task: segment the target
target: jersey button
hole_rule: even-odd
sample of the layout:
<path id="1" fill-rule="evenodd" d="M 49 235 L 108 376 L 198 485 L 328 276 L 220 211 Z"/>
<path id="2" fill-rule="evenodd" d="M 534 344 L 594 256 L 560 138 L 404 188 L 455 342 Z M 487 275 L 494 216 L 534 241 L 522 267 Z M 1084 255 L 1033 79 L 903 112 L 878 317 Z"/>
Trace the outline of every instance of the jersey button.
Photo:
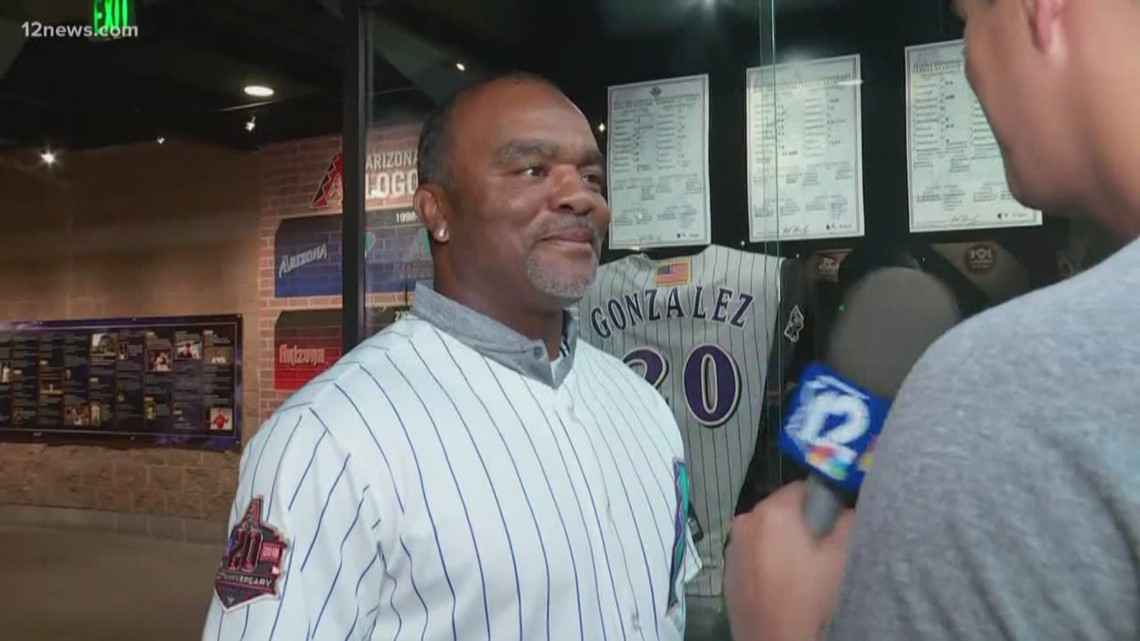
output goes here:
<path id="1" fill-rule="evenodd" d="M 631 624 L 635 632 L 641 632 L 639 612 L 635 609 L 631 617 Z"/>

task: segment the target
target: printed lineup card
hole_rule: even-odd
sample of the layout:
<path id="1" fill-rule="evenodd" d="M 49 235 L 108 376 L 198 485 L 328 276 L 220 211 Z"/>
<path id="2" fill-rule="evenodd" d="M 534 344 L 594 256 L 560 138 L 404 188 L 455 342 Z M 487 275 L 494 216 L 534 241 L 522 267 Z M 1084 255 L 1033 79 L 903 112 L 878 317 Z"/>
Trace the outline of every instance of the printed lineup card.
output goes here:
<path id="1" fill-rule="evenodd" d="M 705 245 L 711 242 L 711 218 L 709 184 L 708 134 L 709 112 L 707 74 L 609 87 L 608 182 L 612 217 L 609 236 L 610 248 L 637 249 L 674 246 Z"/>
<path id="2" fill-rule="evenodd" d="M 799 240 L 863 236 L 864 232 L 861 118 L 861 83 L 860 56 L 856 55 L 753 68 L 747 71 L 747 138 L 750 241 Z"/>
<path id="3" fill-rule="evenodd" d="M 956 41 L 909 47 L 905 51 L 906 61 L 909 210 L 911 232 L 926 232 L 1033 226 L 1042 224 L 1042 214 L 1018 203 L 1010 192 L 999 146 L 982 108 L 965 75 L 964 42 Z"/>

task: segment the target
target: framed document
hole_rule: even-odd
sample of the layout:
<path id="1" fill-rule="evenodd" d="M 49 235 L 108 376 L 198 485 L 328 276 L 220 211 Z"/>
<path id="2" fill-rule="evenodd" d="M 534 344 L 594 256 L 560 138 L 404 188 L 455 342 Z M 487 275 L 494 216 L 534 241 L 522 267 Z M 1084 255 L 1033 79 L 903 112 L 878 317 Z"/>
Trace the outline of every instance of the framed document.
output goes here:
<path id="1" fill-rule="evenodd" d="M 861 117 L 861 72 L 859 55 L 839 57 L 754 68 L 747 70 L 747 131 L 749 220 L 750 242 L 786 241 L 863 236 L 864 228 Z"/>
<path id="2" fill-rule="evenodd" d="M 1000 149 L 985 114 L 965 75 L 964 42 L 959 40 L 909 47 L 905 51 L 906 73 L 909 207 L 910 232 L 953 231 L 1042 225 L 1042 213 L 1027 208 L 1016 201 L 1010 192 Z"/>
<path id="3" fill-rule="evenodd" d="M 708 129 L 709 121 L 708 75 L 699 75 L 609 87 L 608 96 L 608 169 L 609 201 L 613 211 L 608 242 L 613 249 L 638 249 L 673 246 L 706 245 L 711 242 L 711 217 L 709 191 Z"/>

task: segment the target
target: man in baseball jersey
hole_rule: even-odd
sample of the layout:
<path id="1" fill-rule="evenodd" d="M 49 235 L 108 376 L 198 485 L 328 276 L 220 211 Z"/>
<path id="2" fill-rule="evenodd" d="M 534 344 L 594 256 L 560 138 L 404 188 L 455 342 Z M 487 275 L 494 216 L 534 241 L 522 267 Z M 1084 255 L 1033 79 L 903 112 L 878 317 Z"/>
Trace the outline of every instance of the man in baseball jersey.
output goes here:
<path id="1" fill-rule="evenodd" d="M 639 253 L 601 266 L 596 281 L 579 303 L 584 338 L 591 344 L 619 358 L 659 390 L 679 423 L 690 465 L 693 493 L 691 525 L 703 569 L 688 588 L 691 638 L 713 637 L 720 618 L 724 536 L 732 519 L 757 445 L 769 381 L 778 387 L 784 378 L 777 364 L 772 382 L 767 380 L 773 365 L 788 360 L 805 326 L 798 291 L 806 286 L 808 273 L 802 262 L 713 245 L 694 255 L 658 260 Z"/>
<path id="2" fill-rule="evenodd" d="M 588 123 L 569 99 L 549 83 L 529 76 L 508 76 L 478 83 L 446 103 L 427 121 L 421 133 L 416 211 L 433 239 L 434 281 L 417 287 L 411 313 L 366 341 L 284 403 L 245 449 L 231 524 L 203 640 L 479 640 L 678 641 L 685 626 L 684 584 L 700 569 L 686 524 L 690 488 L 680 433 L 659 393 L 618 360 L 578 340 L 577 319 L 568 311 L 595 278 L 601 239 L 611 215 L 603 195 L 605 166 Z"/>

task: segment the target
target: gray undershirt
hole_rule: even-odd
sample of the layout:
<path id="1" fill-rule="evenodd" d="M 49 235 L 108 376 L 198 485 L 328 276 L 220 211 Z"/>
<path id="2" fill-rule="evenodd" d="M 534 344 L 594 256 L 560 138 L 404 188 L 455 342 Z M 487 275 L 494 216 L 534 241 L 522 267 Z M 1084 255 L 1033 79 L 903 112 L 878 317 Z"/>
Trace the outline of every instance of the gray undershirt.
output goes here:
<path id="1" fill-rule="evenodd" d="M 546 344 L 541 340 L 531 339 L 500 322 L 463 305 L 436 292 L 428 282 L 421 282 L 416 285 L 411 315 L 430 323 L 490 359 L 512 370 L 552 387 L 559 387 L 572 368 L 579 334 L 579 327 L 576 311 L 564 310 L 563 335 L 559 353 L 552 359 Z"/>

